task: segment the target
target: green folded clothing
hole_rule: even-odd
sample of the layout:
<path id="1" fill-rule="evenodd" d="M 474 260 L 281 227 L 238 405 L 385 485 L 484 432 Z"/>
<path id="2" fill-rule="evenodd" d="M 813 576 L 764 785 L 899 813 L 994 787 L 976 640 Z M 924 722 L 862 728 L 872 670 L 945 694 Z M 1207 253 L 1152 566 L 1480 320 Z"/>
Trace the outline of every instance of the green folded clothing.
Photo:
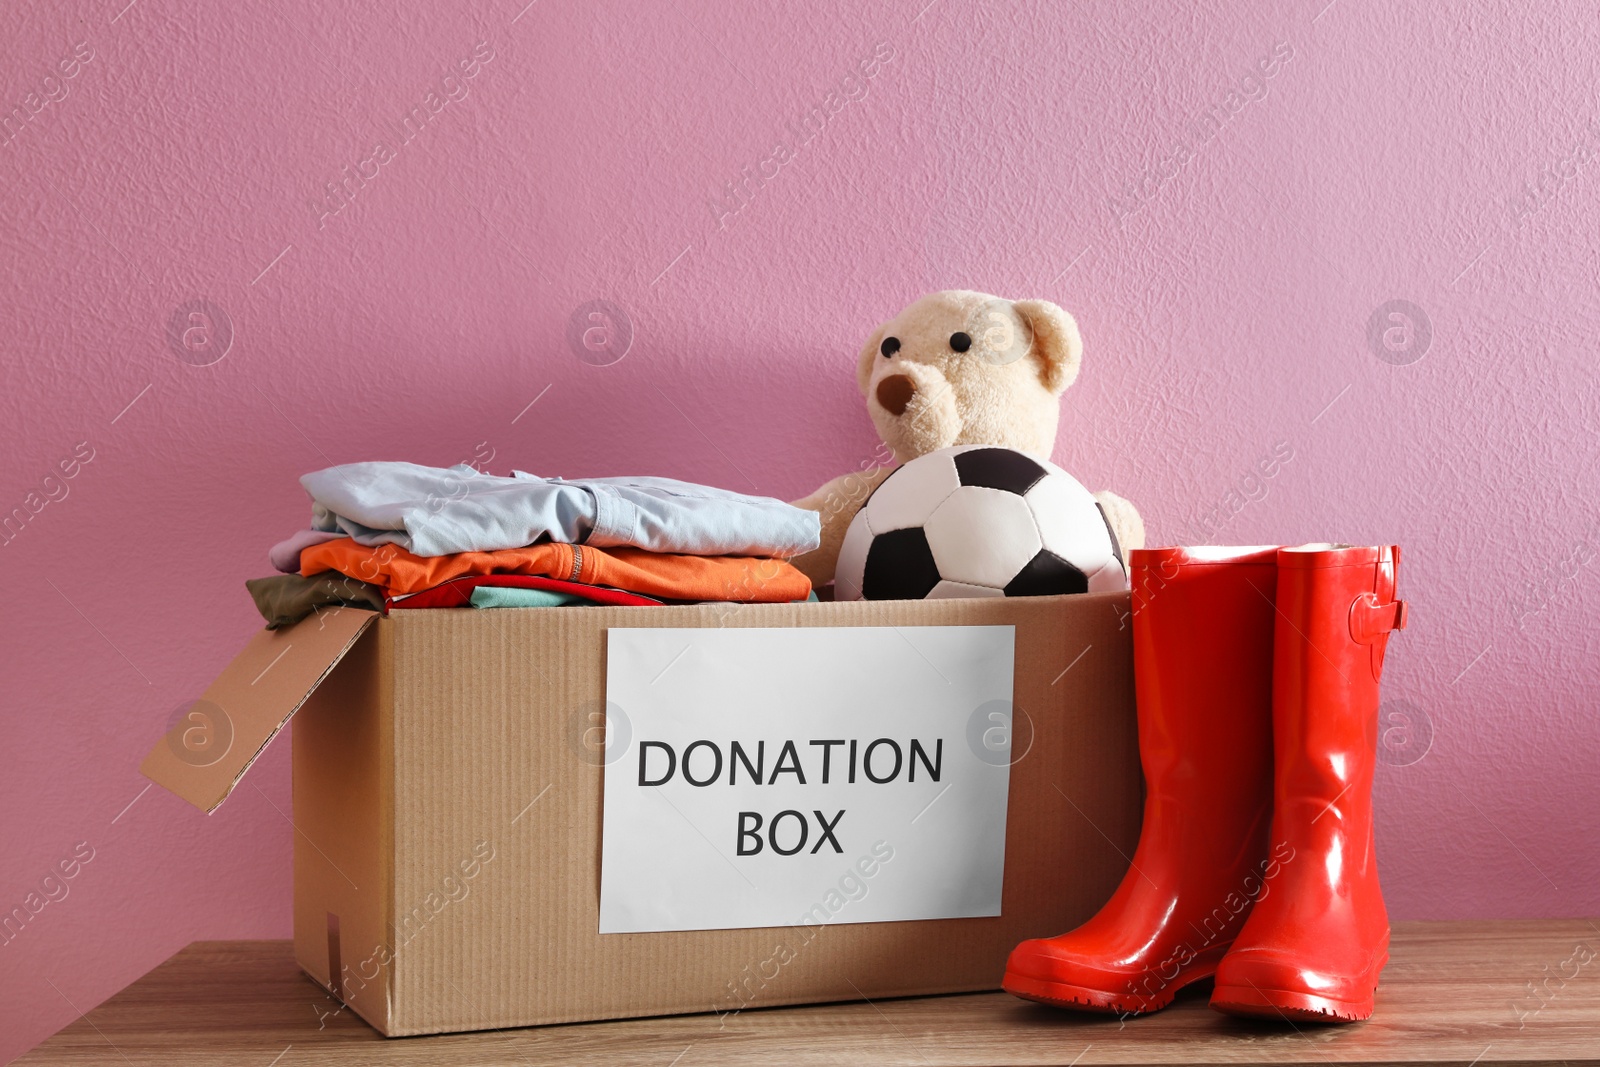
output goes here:
<path id="1" fill-rule="evenodd" d="M 571 593 L 544 589 L 489 586 L 479 586 L 471 590 L 471 605 L 475 608 L 513 608 L 550 607 L 593 603 L 584 597 Z"/>

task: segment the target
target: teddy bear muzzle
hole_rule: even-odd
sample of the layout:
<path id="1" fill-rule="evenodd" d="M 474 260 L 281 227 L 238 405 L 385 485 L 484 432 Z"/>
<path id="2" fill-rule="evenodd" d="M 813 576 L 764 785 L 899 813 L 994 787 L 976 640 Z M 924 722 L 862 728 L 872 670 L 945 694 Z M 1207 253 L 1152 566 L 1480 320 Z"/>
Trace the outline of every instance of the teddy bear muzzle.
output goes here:
<path id="1" fill-rule="evenodd" d="M 904 414 L 916 391 L 915 385 L 911 378 L 901 373 L 884 377 L 877 385 L 876 396 L 879 404 L 890 414 L 897 417 Z"/>

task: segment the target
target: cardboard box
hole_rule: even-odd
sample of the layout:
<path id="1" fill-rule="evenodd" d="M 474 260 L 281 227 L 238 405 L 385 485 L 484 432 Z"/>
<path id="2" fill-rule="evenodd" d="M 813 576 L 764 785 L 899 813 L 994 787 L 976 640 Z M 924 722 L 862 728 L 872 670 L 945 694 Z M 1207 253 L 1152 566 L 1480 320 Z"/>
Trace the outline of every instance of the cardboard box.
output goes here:
<path id="1" fill-rule="evenodd" d="M 382 1032 L 391 1036 L 997 988 L 1008 951 L 1022 938 L 1060 933 L 1089 917 L 1113 891 L 1136 845 L 1141 803 L 1134 711 L 1128 593 L 1069 597 L 756 605 L 397 611 L 386 617 L 353 609 L 334 609 L 277 632 L 261 631 L 143 763 L 144 773 L 204 810 L 214 810 L 292 714 L 295 949 L 300 966 Z M 1009 789 L 1002 913 L 1000 917 L 638 934 L 598 934 L 603 765 L 584 744 L 604 703 L 606 632 L 611 627 L 947 626 L 1014 625 L 1016 721 Z"/>

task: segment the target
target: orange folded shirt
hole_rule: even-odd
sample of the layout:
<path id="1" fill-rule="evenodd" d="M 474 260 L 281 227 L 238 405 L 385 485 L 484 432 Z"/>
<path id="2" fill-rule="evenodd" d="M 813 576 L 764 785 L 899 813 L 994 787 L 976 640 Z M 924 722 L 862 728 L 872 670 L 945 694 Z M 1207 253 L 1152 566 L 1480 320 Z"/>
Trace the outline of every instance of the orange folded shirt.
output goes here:
<path id="1" fill-rule="evenodd" d="M 809 579 L 786 561 L 768 558 L 666 554 L 627 547 L 602 549 L 554 542 L 490 552 L 468 552 L 423 558 L 390 543 L 372 548 L 341 537 L 302 550 L 300 574 L 307 577 L 330 570 L 382 587 L 390 597 L 416 593 L 461 576 L 499 573 L 536 575 L 621 589 L 667 599 L 757 602 L 782 602 L 805 599 L 811 590 Z"/>

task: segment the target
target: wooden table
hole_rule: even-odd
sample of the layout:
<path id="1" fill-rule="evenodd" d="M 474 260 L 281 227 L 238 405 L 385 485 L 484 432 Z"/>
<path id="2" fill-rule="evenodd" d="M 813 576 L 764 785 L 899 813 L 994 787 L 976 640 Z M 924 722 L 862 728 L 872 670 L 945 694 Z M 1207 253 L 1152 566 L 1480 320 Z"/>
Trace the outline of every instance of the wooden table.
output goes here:
<path id="1" fill-rule="evenodd" d="M 348 1011 L 325 1016 L 339 1007 L 297 969 L 288 942 L 196 942 L 19 1060 L 16 1065 L 76 1064 L 179 1065 L 491 1065 L 632 1063 L 676 1067 L 779 1064 L 1218 1064 L 1271 1063 L 1600 1064 L 1600 922 L 1544 921 L 1400 923 L 1372 1021 L 1345 1027 L 1269 1025 L 1229 1019 L 1208 1009 L 1205 990 L 1189 990 L 1172 1008 L 1147 1018 L 1130 1020 L 1057 1012 L 994 993 L 753 1011 L 721 1020 L 708 1014 L 386 1040 Z"/>

